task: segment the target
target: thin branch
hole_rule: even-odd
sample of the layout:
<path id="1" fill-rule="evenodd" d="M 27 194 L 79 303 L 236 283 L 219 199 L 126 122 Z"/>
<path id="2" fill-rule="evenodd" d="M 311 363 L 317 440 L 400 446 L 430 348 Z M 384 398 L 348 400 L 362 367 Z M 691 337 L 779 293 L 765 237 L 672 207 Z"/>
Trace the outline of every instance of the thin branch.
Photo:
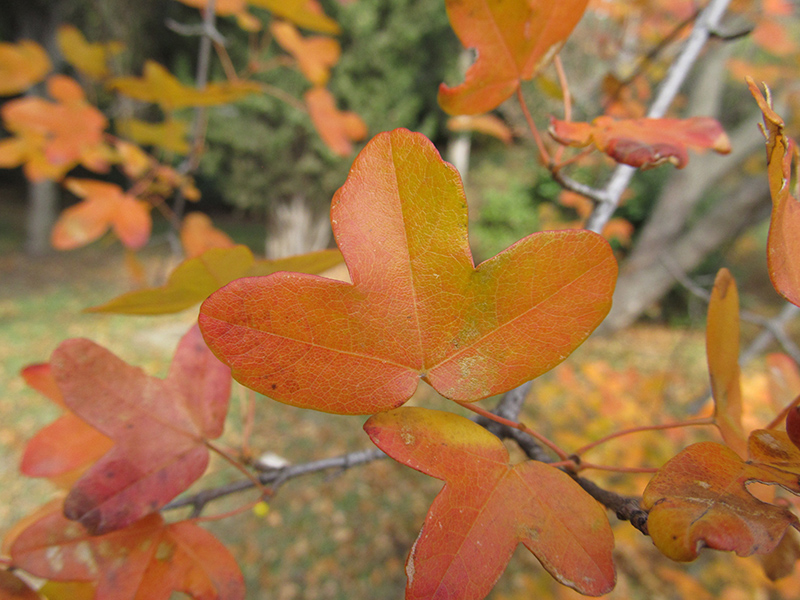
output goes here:
<path id="1" fill-rule="evenodd" d="M 271 469 L 258 475 L 258 479 L 262 485 L 269 487 L 273 495 L 281 485 L 294 478 L 322 471 L 334 469 L 341 471 L 387 457 L 384 453 L 375 447 L 338 456 L 285 467 L 278 469 Z M 194 515 L 199 515 L 209 503 L 220 498 L 254 488 L 256 483 L 248 479 L 244 479 L 212 489 L 208 489 L 189 496 L 179 498 L 163 507 L 163 511 L 192 507 Z"/>
<path id="2" fill-rule="evenodd" d="M 781 312 L 775 317 L 769 318 L 750 311 L 740 311 L 740 319 L 763 328 L 763 330 L 740 355 L 739 361 L 740 365 L 744 365 L 765 350 L 768 345 L 775 339 L 785 352 L 800 364 L 800 349 L 787 334 L 785 328 L 786 324 L 800 314 L 800 307 L 787 302 Z M 693 294 L 708 303 L 711 295 L 707 290 L 698 285 L 679 267 L 671 256 L 665 255 L 661 257 L 661 261 L 668 272 L 682 285 Z"/>

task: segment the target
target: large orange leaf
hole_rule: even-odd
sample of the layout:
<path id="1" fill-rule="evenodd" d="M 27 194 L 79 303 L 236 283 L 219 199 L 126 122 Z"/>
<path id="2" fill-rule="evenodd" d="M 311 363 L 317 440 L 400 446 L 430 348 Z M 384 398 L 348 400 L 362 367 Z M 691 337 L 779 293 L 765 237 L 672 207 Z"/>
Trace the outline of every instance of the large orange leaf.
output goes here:
<path id="1" fill-rule="evenodd" d="M 28 40 L 23 40 L 15 44 L 0 42 L 0 96 L 19 94 L 42 80 L 51 69 L 51 64 L 46 51 L 38 43 Z"/>
<path id="2" fill-rule="evenodd" d="M 250 5 L 268 10 L 276 16 L 292 22 L 296 25 L 303 28 L 324 33 L 337 34 L 341 31 L 336 21 L 326 15 L 317 0 L 247 0 Z"/>
<path id="3" fill-rule="evenodd" d="M 713 398 L 715 405 L 715 421 L 726 443 L 742 458 L 747 458 L 747 442 L 742 423 L 742 406 L 739 361 L 739 299 L 735 282 L 728 269 L 721 269 L 717 275 L 709 304 L 706 334 L 707 357 Z"/>
<path id="4" fill-rule="evenodd" d="M 341 111 L 337 109 L 333 95 L 327 89 L 320 87 L 314 87 L 304 95 L 311 119 L 321 138 L 334 153 L 340 156 L 348 156 L 353 150 L 352 142 L 364 139 L 367 134 L 367 128 L 362 119 L 355 113 L 351 111 Z"/>
<path id="5" fill-rule="evenodd" d="M 69 250 L 84 246 L 96 240 L 111 228 L 123 244 L 128 248 L 137 249 L 145 245 L 149 239 L 152 225 L 148 204 L 126 193 L 116 184 L 87 179 L 68 179 L 65 183 L 66 187 L 84 200 L 75 205 L 64 210 L 59 217 L 51 233 L 51 244 L 58 250 Z"/>
<path id="6" fill-rule="evenodd" d="M 343 187 L 334 196 L 331 212 L 332 229 L 346 262 L 353 285 L 290 272 L 237 280 L 214 294 L 201 306 L 200 325 L 212 350 L 230 365 L 238 381 L 281 402 L 335 413 L 369 414 L 401 405 L 413 394 L 421 377 L 447 398 L 471 401 L 504 392 L 552 368 L 581 344 L 609 310 L 617 269 L 613 254 L 603 238 L 587 231 L 563 231 L 534 234 L 475 268 L 467 239 L 467 205 L 457 170 L 443 161 L 429 139 L 402 129 L 377 135 L 358 156 Z"/>
<path id="7" fill-rule="evenodd" d="M 464 83 L 452 88 L 441 84 L 438 97 L 440 106 L 450 115 L 485 113 L 494 109 L 516 91 L 521 81 L 533 78 L 559 50 L 581 18 L 589 0 L 561 0 L 557 2 L 550 0 L 446 0 L 446 6 L 451 25 L 465 47 L 477 49 L 477 60 L 467 71 Z"/>
<path id="8" fill-rule="evenodd" d="M 78 28 L 71 25 L 63 25 L 58 28 L 56 37 L 59 48 L 66 61 L 78 70 L 95 79 L 101 79 L 109 75 L 108 64 L 109 60 L 124 49 L 124 44 L 114 41 L 106 43 L 89 43 Z"/>
<path id="9" fill-rule="evenodd" d="M 231 103 L 253 93 L 261 92 L 259 83 L 247 81 L 238 81 L 208 84 L 202 91 L 183 84 L 163 66 L 149 59 L 145 64 L 143 76 L 139 78 L 133 77 L 122 77 L 109 80 L 109 87 L 137 100 L 159 104 L 163 109 L 168 111 L 189 106 L 206 106 Z"/>
<path id="10" fill-rule="evenodd" d="M 104 304 L 87 310 L 91 312 L 103 312 L 123 314 L 145 314 L 149 315 L 175 313 L 195 305 L 207 298 L 210 294 L 233 280 L 247 276 L 262 276 L 279 271 L 297 271 L 305 273 L 320 273 L 342 262 L 341 252 L 334 250 L 325 250 L 274 260 L 255 260 L 251 251 L 246 246 L 238 245 L 231 248 L 212 248 L 197 257 L 187 259 L 177 266 L 164 286 L 130 292 L 122 295 Z"/>
<path id="11" fill-rule="evenodd" d="M 20 465 L 21 472 L 30 477 L 45 477 L 51 479 L 58 485 L 71 485 L 86 468 L 95 462 L 111 448 L 112 442 L 109 438 L 69 412 L 38 432 L 26 445 Z M 61 392 L 53 376 L 50 364 L 29 365 L 20 372 L 28 385 L 42 393 L 58 405 L 66 409 Z"/>
<path id="12" fill-rule="evenodd" d="M 166 524 L 160 515 L 151 515 L 124 529 L 93 537 L 79 525 L 64 518 L 57 504 L 52 509 L 21 532 L 11 545 L 11 558 L 14 566 L 38 577 L 58 581 L 76 581 L 97 582 L 94 600 L 168 600 L 174 591 L 181 591 L 198 600 L 239 600 L 245 598 L 243 578 L 234 558 L 214 536 L 191 521 Z"/>
<path id="13" fill-rule="evenodd" d="M 27 97 L 7 102 L 0 111 L 6 128 L 14 134 L 13 138 L 0 141 L 0 166 L 13 167 L 22 164 L 27 177 L 33 180 L 60 179 L 71 169 L 80 164 L 91 170 L 106 171 L 114 155 L 102 140 L 108 122 L 101 113 L 87 102 L 79 84 L 70 78 L 62 75 L 53 75 L 47 81 L 48 94 L 57 102 L 52 102 L 36 97 Z"/>
<path id="14" fill-rule="evenodd" d="M 798 519 L 786 508 L 764 503 L 747 492 L 746 483 L 753 481 L 779 485 L 796 494 L 800 493 L 800 486 L 797 476 L 769 465 L 745 462 L 732 450 L 724 445 L 711 442 L 701 442 L 688 447 L 662 467 L 645 489 L 642 507 L 649 512 L 648 527 L 651 538 L 660 551 L 673 560 L 690 561 L 697 558 L 699 549 L 705 547 L 721 550 L 735 551 L 739 556 L 747 556 L 754 553 L 765 554 L 775 549 L 789 526 L 798 527 Z"/>
<path id="15" fill-rule="evenodd" d="M 406 598 L 478 600 L 486 596 L 499 578 L 517 545 L 521 542 L 536 556 L 547 571 L 560 582 L 588 595 L 599 595 L 610 591 L 616 582 L 612 556 L 613 535 L 603 508 L 566 474 L 541 462 L 527 461 L 513 466 L 509 464 L 509 455 L 500 439 L 466 418 L 451 413 L 421 408 L 404 407 L 372 416 L 363 427 L 375 444 L 398 461 L 446 483 L 429 510 L 424 526 L 408 557 L 406 568 L 408 579 Z"/>
<path id="16" fill-rule="evenodd" d="M 789 301 L 800 306 L 800 200 L 791 194 L 792 163 L 798 161 L 798 149 L 796 144 L 784 134 L 784 121 L 772 108 L 770 99 L 765 99 L 753 81 L 748 78 L 748 85 L 763 114 L 764 124 L 764 132 L 767 138 L 766 144 L 769 185 L 773 204 L 768 241 L 767 252 L 768 266 L 771 280 L 777 292 Z M 798 195 L 796 188 L 793 194 Z"/>
<path id="17" fill-rule="evenodd" d="M 315 36 L 307 38 L 303 38 L 295 27 L 290 23 L 282 21 L 274 21 L 270 26 L 270 30 L 279 45 L 296 59 L 300 70 L 309 81 L 316 86 L 325 86 L 329 78 L 331 68 L 338 61 L 340 54 L 340 47 L 337 41 L 329 37 Z"/>
<path id="18" fill-rule="evenodd" d="M 114 448 L 90 468 L 71 490 L 65 501 L 65 515 L 81 522 L 94 535 L 124 527 L 161 507 L 202 475 L 208 463 L 208 450 L 203 441 L 221 436 L 230 392 L 230 372 L 208 350 L 197 328 L 193 327 L 180 342 L 168 375 L 164 380 L 148 376 L 140 369 L 127 364 L 107 350 L 84 338 L 64 341 L 54 352 L 50 362 L 54 376 L 69 408 L 78 416 L 115 441 Z"/>
<path id="19" fill-rule="evenodd" d="M 649 169 L 668 162 L 680 169 L 688 163 L 688 149 L 701 150 L 710 149 L 723 154 L 731 152 L 730 140 L 717 120 L 706 117 L 695 117 L 684 119 L 652 119 L 646 118 L 617 120 L 607 116 L 599 116 L 592 123 L 578 122 L 566 122 L 551 118 L 550 135 L 560 143 L 577 147 L 583 147 L 592 144 L 618 162 L 643 169 Z"/>

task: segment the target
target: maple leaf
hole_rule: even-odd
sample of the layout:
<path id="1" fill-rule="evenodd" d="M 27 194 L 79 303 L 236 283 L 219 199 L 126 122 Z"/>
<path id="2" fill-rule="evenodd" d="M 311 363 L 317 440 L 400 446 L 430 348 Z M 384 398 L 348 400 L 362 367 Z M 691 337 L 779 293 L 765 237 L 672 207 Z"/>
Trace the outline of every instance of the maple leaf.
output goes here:
<path id="1" fill-rule="evenodd" d="M 336 34 L 340 33 L 340 28 L 336 21 L 327 16 L 323 11 L 317 0 L 247 0 L 250 5 L 266 9 L 276 16 L 292 22 L 299 27 L 323 33 Z"/>
<path id="2" fill-rule="evenodd" d="M 70 178 L 65 181 L 65 185 L 71 192 L 85 199 L 77 204 L 64 210 L 59 217 L 51 233 L 51 242 L 54 248 L 61 250 L 69 250 L 84 246 L 100 238 L 110 227 L 127 248 L 138 249 L 145 245 L 149 238 L 152 225 L 148 204 L 123 191 L 118 185 L 89 179 L 78 179 Z"/>
<path id="3" fill-rule="evenodd" d="M 47 81 L 48 94 L 58 102 L 54 103 L 38 97 L 27 97 L 7 102 L 0 110 L 6 128 L 14 134 L 12 138 L 0 141 L 0 166 L 9 167 L 23 165 L 26 177 L 34 181 L 46 179 L 61 179 L 70 169 L 80 164 L 93 171 L 100 172 L 107 170 L 113 158 L 112 150 L 102 141 L 108 121 L 96 108 L 87 103 L 81 87 L 71 78 L 61 75 L 53 75 Z"/>
<path id="4" fill-rule="evenodd" d="M 618 162 L 643 169 L 653 168 L 668 161 L 681 170 L 688 162 L 688 148 L 699 150 L 711 149 L 724 155 L 731 151 L 730 141 L 721 126 L 715 119 L 704 117 L 695 117 L 684 119 L 652 119 L 648 118 L 616 120 L 607 116 L 599 116 L 590 123 L 580 122 L 566 122 L 552 118 L 549 131 L 552 137 L 561 144 L 578 147 L 583 147 L 593 143 L 600 150 Z"/>
<path id="5" fill-rule="evenodd" d="M 187 122 L 172 118 L 166 120 L 159 123 L 152 123 L 133 118 L 129 119 L 119 119 L 114 122 L 120 134 L 144 146 L 156 146 L 165 150 L 179 154 L 187 154 L 190 148 L 187 138 L 189 127 Z"/>
<path id="6" fill-rule="evenodd" d="M 776 549 L 788 526 L 798 527 L 798 520 L 787 508 L 765 503 L 757 499 L 747 491 L 746 484 L 752 481 L 779 485 L 796 494 L 800 493 L 800 486 L 797 475 L 767 464 L 745 462 L 729 447 L 713 442 L 701 442 L 688 447 L 664 465 L 650 482 L 644 492 L 642 508 L 649 511 L 648 529 L 655 546 L 669 558 L 679 561 L 690 561 L 696 558 L 701 547 L 737 552 L 741 557 L 755 553 L 766 554 Z"/>
<path id="7" fill-rule="evenodd" d="M 79 71 L 95 79 L 103 79 L 109 75 L 108 64 L 109 60 L 124 49 L 124 44 L 116 41 L 105 43 L 89 43 L 78 28 L 71 25 L 62 25 L 57 29 L 56 38 L 60 50 L 65 60 Z"/>
<path id="8" fill-rule="evenodd" d="M 14 566 L 38 577 L 58 581 L 97 582 L 94 600 L 132 600 L 142 598 L 150 600 L 168 600 L 174 591 L 181 591 L 198 600 L 242 600 L 245 592 L 242 575 L 235 560 L 228 551 L 214 536 L 191 521 L 166 524 L 158 513 L 144 518 L 129 527 L 98 536 L 91 535 L 80 525 L 63 517 L 59 503 L 53 503 L 48 511 L 19 534 L 11 545 L 10 552 Z"/>
<path id="9" fill-rule="evenodd" d="M 443 161 L 430 141 L 421 135 L 401 129 L 376 135 L 358 156 L 344 185 L 333 197 L 330 222 L 354 284 L 291 273 L 236 280 L 211 296 L 201 307 L 200 324 L 209 346 L 232 370 L 239 382 L 284 403 L 336 413 L 369 414 L 399 406 L 412 395 L 421 377 L 446 397 L 467 402 L 504 392 L 552 368 L 580 345 L 609 311 L 617 269 L 610 247 L 601 237 L 589 232 L 564 231 L 533 234 L 475 268 L 467 241 L 467 204 L 457 170 Z"/>
<path id="10" fill-rule="evenodd" d="M 31 477 L 44 477 L 52 480 L 58 485 L 71 485 L 79 474 L 95 462 L 112 447 L 112 440 L 87 424 L 69 411 L 49 425 L 40 430 L 25 446 L 19 470 L 25 475 Z M 56 404 L 67 410 L 60 390 L 54 378 L 49 363 L 28 366 L 22 370 L 21 375 L 28 385 L 42 393 Z"/>
<path id="11" fill-rule="evenodd" d="M 742 405 L 739 360 L 739 299 L 735 282 L 728 269 L 720 269 L 716 277 L 709 304 L 706 334 L 706 342 L 708 365 L 715 410 L 714 418 L 726 444 L 730 447 L 742 458 L 747 458 L 747 442 L 742 423 Z"/>
<path id="12" fill-rule="evenodd" d="M 194 106 L 207 106 L 231 103 L 253 93 L 261 92 L 261 87 L 257 82 L 245 81 L 237 81 L 209 84 L 201 90 L 183 84 L 163 66 L 153 60 L 147 60 L 144 67 L 143 78 L 125 77 L 115 78 L 109 81 L 108 87 L 134 99 L 158 104 L 167 111 Z"/>
<path id="13" fill-rule="evenodd" d="M 329 78 L 331 68 L 338 61 L 340 54 L 340 47 L 338 42 L 332 38 L 317 36 L 303 38 L 292 24 L 282 21 L 275 21 L 270 26 L 270 30 L 278 44 L 296 59 L 300 70 L 309 81 L 316 86 L 325 86 Z"/>
<path id="14" fill-rule="evenodd" d="M 228 235 L 213 226 L 211 218 L 206 214 L 199 212 L 191 212 L 184 217 L 180 232 L 180 238 L 186 257 L 190 259 L 201 255 L 208 250 L 214 248 L 231 248 L 236 245 Z"/>
<path id="15" fill-rule="evenodd" d="M 341 253 L 337 250 L 324 250 L 273 260 L 256 260 L 247 246 L 237 245 L 230 248 L 212 248 L 197 257 L 187 259 L 180 263 L 170 275 L 165 286 L 129 292 L 101 305 L 87 309 L 88 312 L 99 312 L 152 315 L 178 312 L 195 305 L 207 298 L 210 294 L 235 279 L 248 276 L 262 276 L 279 271 L 297 271 L 307 273 L 320 273 L 342 262 Z"/>
<path id="16" fill-rule="evenodd" d="M 96 462 L 73 487 L 65 501 L 65 515 L 79 521 L 94 535 L 124 527 L 158 509 L 185 489 L 205 472 L 209 457 L 205 440 L 214 439 L 222 433 L 230 390 L 230 371 L 212 355 L 204 343 L 196 326 L 181 339 L 166 380 L 150 377 L 140 369 L 127 364 L 107 350 L 86 339 L 65 340 L 54 352 L 50 362 L 53 373 L 67 406 L 79 417 L 115 441 L 113 449 Z"/>
<path id="17" fill-rule="evenodd" d="M 42 80 L 52 68 L 47 52 L 38 43 L 28 40 L 23 40 L 14 44 L 0 41 L 0 96 L 14 95 L 21 93 Z"/>
<path id="18" fill-rule="evenodd" d="M 465 47 L 477 49 L 477 61 L 467 70 L 464 83 L 452 88 L 442 84 L 439 89 L 438 100 L 444 111 L 452 115 L 484 113 L 494 109 L 517 90 L 522 80 L 532 79 L 557 53 L 584 13 L 589 0 L 562 0 L 558 2 L 546 0 L 446 0 L 446 6 L 451 25 Z"/>
<path id="19" fill-rule="evenodd" d="M 446 483 L 431 506 L 420 534 L 411 551 L 406 566 L 408 578 L 406 598 L 478 600 L 486 596 L 499 578 L 517 545 L 523 543 L 554 578 L 586 595 L 600 595 L 614 588 L 615 576 L 612 555 L 613 535 L 603 508 L 564 472 L 537 461 L 527 461 L 513 466 L 509 464 L 509 455 L 501 440 L 470 420 L 452 413 L 421 408 L 404 407 L 372 416 L 363 427 L 374 443 L 397 461 Z"/>
<path id="20" fill-rule="evenodd" d="M 796 144 L 784 134 L 784 120 L 773 110 L 768 90 L 766 99 L 752 80 L 748 78 L 747 83 L 763 114 L 764 125 L 763 129 L 766 139 L 768 178 L 773 205 L 767 247 L 768 269 L 773 286 L 780 295 L 794 304 L 800 306 L 800 215 L 800 200 L 792 195 L 791 188 L 792 163 L 798 161 L 798 149 Z"/>
<path id="21" fill-rule="evenodd" d="M 334 97 L 326 88 L 316 87 L 305 93 L 304 97 L 309 110 L 310 117 L 321 138 L 332 151 L 339 156 L 347 156 L 352 152 L 353 148 L 352 142 L 361 140 L 367 136 L 367 130 L 366 125 L 356 113 L 349 111 L 339 111 L 336 107 Z"/>
<path id="22" fill-rule="evenodd" d="M 447 124 L 448 129 L 455 132 L 474 131 L 495 137 L 507 144 L 510 144 L 513 138 L 513 134 L 507 125 L 499 118 L 491 114 L 484 114 L 482 115 L 461 115 L 448 119 Z"/>

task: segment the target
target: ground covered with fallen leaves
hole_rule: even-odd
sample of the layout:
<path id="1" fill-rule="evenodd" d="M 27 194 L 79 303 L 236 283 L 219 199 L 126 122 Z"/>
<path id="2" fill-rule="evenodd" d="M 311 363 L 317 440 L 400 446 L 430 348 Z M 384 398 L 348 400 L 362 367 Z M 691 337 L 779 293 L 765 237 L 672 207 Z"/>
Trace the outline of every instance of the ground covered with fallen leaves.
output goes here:
<path id="1" fill-rule="evenodd" d="M 440 483 L 386 459 L 344 472 L 313 475 L 287 482 L 267 507 L 208 524 L 239 560 L 248 583 L 248 598 L 299 599 L 400 598 L 404 584 L 403 563 Z M 81 313 L 82 309 L 103 302 L 132 288 L 121 250 L 101 242 L 91 248 L 30 259 L 13 248 L 4 247 L 0 257 L 0 532 L 54 495 L 50 484 L 21 477 L 17 465 L 26 440 L 59 414 L 55 405 L 26 387 L 18 372 L 28 364 L 46 361 L 59 342 L 69 337 L 87 337 L 154 375 L 164 376 L 177 342 L 196 317 L 196 309 L 165 317 L 133 317 Z M 620 428 L 685 419 L 709 412 L 702 320 L 688 327 L 640 326 L 610 338 L 593 337 L 566 362 L 537 381 L 523 413 L 525 422 L 570 451 Z M 659 556 L 647 537 L 611 517 L 615 526 L 618 585 L 611 598 L 689 598 L 800 597 L 800 587 L 794 577 L 777 586 L 766 581 L 757 560 L 707 553 L 690 565 L 677 565 Z M 255 455 L 272 452 L 295 464 L 371 447 L 362 427 L 365 417 L 335 416 L 292 408 L 259 397 L 250 448 Z M 585 458 L 594 463 L 627 466 L 660 466 L 678 450 L 696 439 L 719 439 L 714 431 L 685 429 L 626 437 L 593 450 Z M 577 594 L 552 582 L 528 552 L 519 549 L 490 598 L 570 598 Z M 764 424 L 769 382 L 762 360 L 744 369 L 747 426 Z M 241 449 L 247 392 L 235 387 L 223 445 L 235 451 Z M 622 493 L 640 494 L 649 476 L 590 472 L 588 476 Z M 154 282 L 165 277 L 176 262 L 157 250 L 142 253 L 146 274 Z M 217 459 L 200 487 L 224 484 L 242 476 Z M 428 388 L 423 388 L 412 402 L 434 408 L 453 408 Z M 211 505 L 208 515 L 232 510 L 253 498 L 242 494 Z"/>

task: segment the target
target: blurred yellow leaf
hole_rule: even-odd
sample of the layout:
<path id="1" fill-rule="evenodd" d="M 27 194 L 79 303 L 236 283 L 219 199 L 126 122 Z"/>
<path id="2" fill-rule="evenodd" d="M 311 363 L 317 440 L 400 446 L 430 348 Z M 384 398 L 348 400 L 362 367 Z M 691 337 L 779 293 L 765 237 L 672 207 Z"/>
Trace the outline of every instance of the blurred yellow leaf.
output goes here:
<path id="1" fill-rule="evenodd" d="M 71 25 L 63 25 L 58 28 L 56 39 L 60 50 L 66 61 L 78 70 L 95 79 L 102 79 L 109 75 L 108 62 L 111 57 L 124 49 L 124 43 L 113 41 L 105 43 L 90 43 L 77 28 Z"/>
<path id="2" fill-rule="evenodd" d="M 51 68 L 51 63 L 44 49 L 38 43 L 28 40 L 23 40 L 15 44 L 0 42 L 0 96 L 19 94 L 42 80 Z"/>

